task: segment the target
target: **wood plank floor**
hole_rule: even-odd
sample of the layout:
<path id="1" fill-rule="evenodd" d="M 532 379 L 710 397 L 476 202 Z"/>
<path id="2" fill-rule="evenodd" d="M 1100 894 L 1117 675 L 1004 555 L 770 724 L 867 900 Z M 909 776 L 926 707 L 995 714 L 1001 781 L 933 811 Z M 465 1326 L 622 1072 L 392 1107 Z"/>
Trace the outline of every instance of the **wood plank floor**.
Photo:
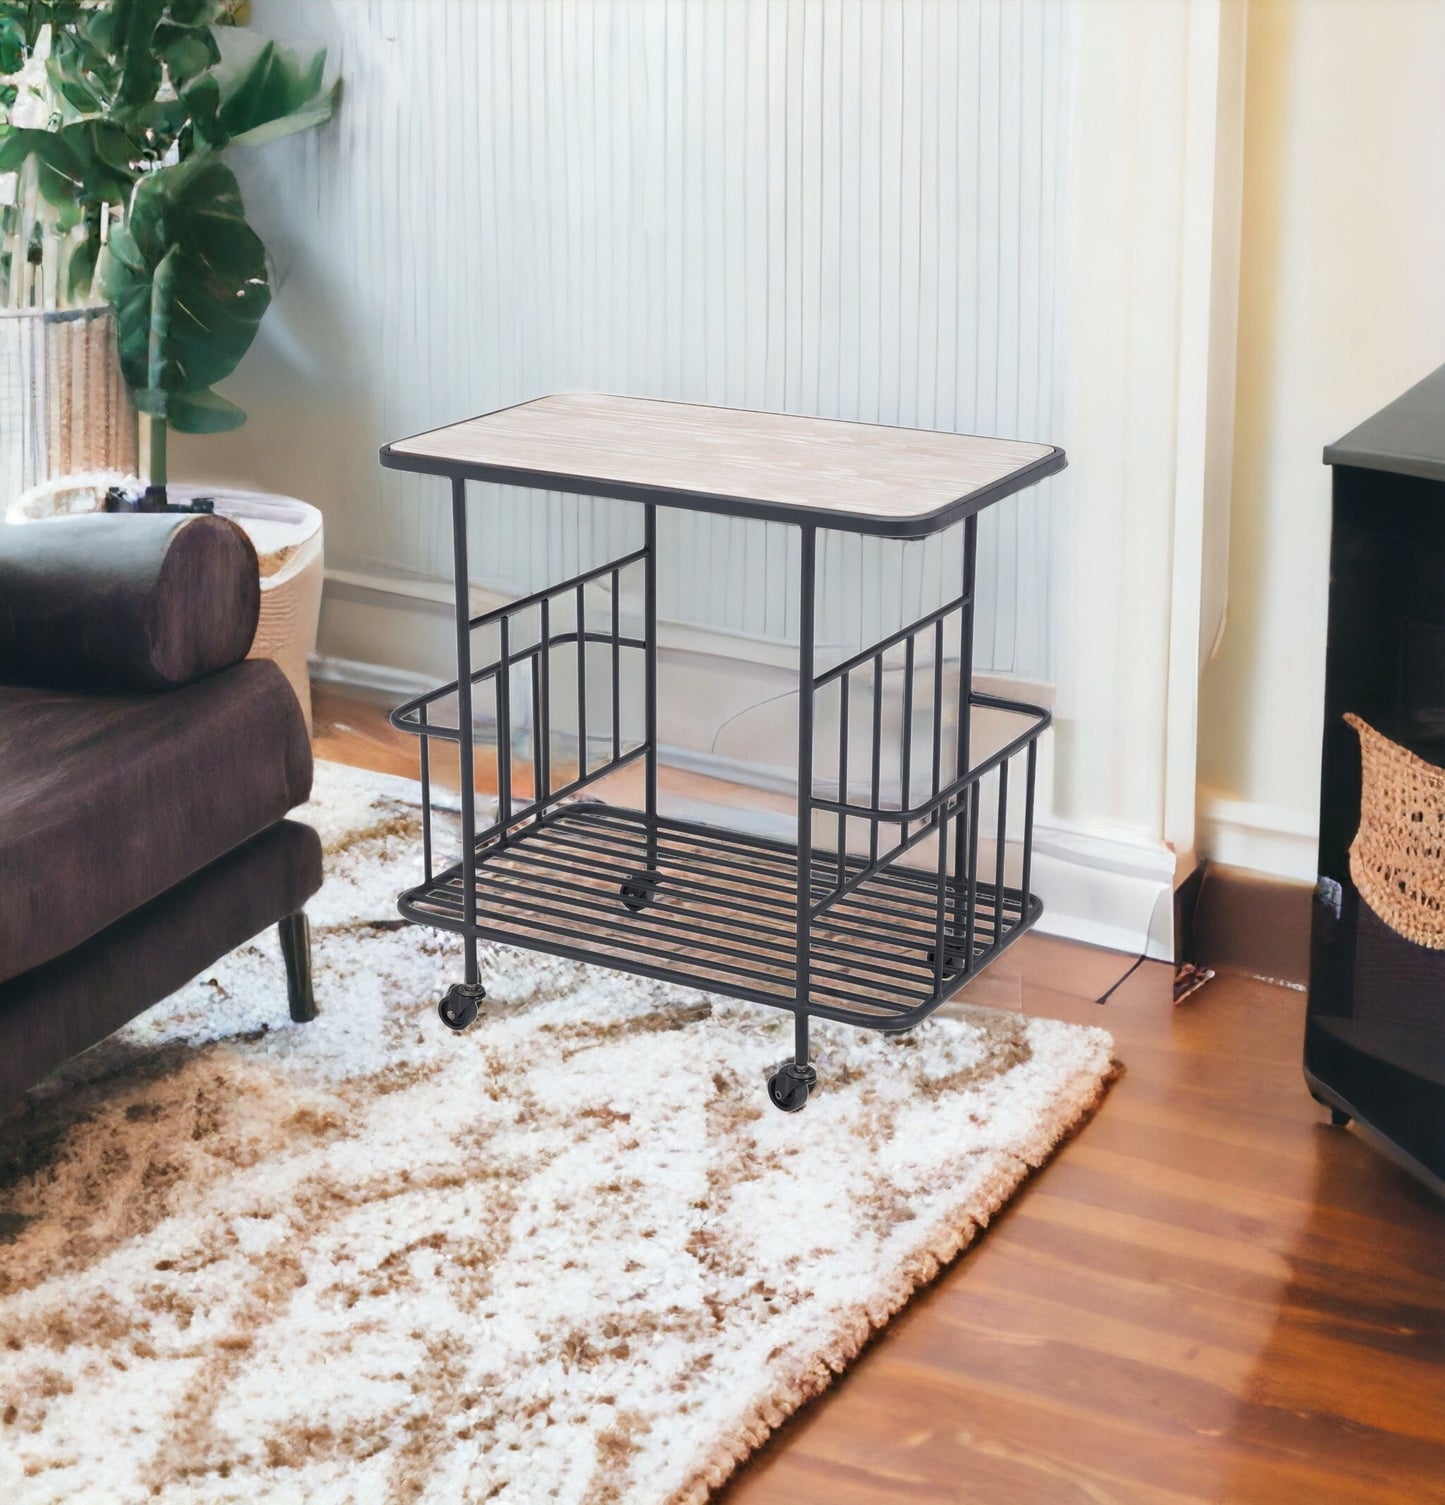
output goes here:
<path id="1" fill-rule="evenodd" d="M 1239 1502 L 1262 1505 L 1411 1505 L 1445 1501 L 1445 1206 L 1373 1149 L 1357 1130 L 1332 1130 L 1304 1090 L 1300 1068 L 1304 995 L 1239 977 L 1220 977 L 1175 1010 L 1166 966 L 1146 963 L 1101 1009 L 1094 1001 L 1130 964 L 1117 954 L 1030 935 L 969 989 L 973 1001 L 1109 1027 L 1126 1070 L 1092 1123 L 1022 1190 L 984 1238 L 913 1302 L 829 1392 L 779 1431 L 724 1493 L 729 1505 L 889 1505 L 918 1502 L 1132 1505 L 1141 1502 Z M 415 745 L 389 729 L 375 703 L 317 685 L 317 756 L 403 773 L 415 773 Z M 671 785 L 717 800 L 718 786 L 679 775 Z"/>

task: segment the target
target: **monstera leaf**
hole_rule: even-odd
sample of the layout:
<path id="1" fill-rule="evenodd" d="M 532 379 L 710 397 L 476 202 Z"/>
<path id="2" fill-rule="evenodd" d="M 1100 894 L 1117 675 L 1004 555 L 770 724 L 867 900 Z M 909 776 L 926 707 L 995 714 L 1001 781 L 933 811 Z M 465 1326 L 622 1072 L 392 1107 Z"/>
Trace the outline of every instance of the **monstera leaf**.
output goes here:
<path id="1" fill-rule="evenodd" d="M 306 58 L 272 42 L 259 43 L 252 33 L 223 28 L 214 33 L 220 61 L 198 77 L 183 93 L 198 147 L 218 149 L 229 144 L 256 145 L 288 136 L 324 123 L 333 114 L 339 86 L 322 87 L 326 54 L 324 48 Z"/>
<path id="2" fill-rule="evenodd" d="M 112 234 L 100 259 L 101 289 L 115 311 L 122 370 L 139 409 L 183 432 L 204 433 L 236 428 L 246 418 L 242 410 L 208 388 L 231 373 L 251 344 L 270 299 L 264 247 L 247 222 L 236 178 L 217 158 L 207 156 L 148 174 L 135 188 L 125 226 Z"/>

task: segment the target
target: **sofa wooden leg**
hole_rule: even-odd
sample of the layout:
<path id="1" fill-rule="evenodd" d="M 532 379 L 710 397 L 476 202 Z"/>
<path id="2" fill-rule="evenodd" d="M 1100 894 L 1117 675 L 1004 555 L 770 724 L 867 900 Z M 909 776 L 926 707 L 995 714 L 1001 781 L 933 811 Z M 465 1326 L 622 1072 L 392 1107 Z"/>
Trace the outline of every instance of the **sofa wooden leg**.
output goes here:
<path id="1" fill-rule="evenodd" d="M 277 926 L 286 970 L 290 1017 L 297 1022 L 309 1022 L 316 1017 L 317 1011 L 312 991 L 309 924 L 305 911 L 297 911 L 283 917 Z"/>

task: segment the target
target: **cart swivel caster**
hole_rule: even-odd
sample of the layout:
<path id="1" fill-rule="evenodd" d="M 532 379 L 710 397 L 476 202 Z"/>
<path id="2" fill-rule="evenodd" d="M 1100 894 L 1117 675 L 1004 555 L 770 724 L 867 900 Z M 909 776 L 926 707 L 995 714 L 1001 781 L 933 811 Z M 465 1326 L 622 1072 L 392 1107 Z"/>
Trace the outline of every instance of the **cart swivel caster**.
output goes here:
<path id="1" fill-rule="evenodd" d="M 467 1029 L 477 1018 L 479 1002 L 485 998 L 485 992 L 481 984 L 453 984 L 438 1005 L 438 1013 L 443 1023 L 456 1034 Z"/>
<path id="2" fill-rule="evenodd" d="M 962 970 L 963 956 L 962 952 L 945 947 L 942 971 L 945 978 L 955 977 Z M 926 960 L 931 968 L 935 962 L 935 948 L 929 947 L 926 954 Z"/>
<path id="3" fill-rule="evenodd" d="M 780 1067 L 768 1080 L 768 1091 L 771 1102 L 782 1111 L 790 1113 L 798 1112 L 806 1105 L 810 1092 L 817 1083 L 816 1071 L 810 1066 L 800 1067 L 790 1063 Z"/>
<path id="4" fill-rule="evenodd" d="M 629 911 L 638 912 L 652 902 L 660 879 L 657 873 L 645 872 L 624 880 L 619 889 L 623 904 Z"/>

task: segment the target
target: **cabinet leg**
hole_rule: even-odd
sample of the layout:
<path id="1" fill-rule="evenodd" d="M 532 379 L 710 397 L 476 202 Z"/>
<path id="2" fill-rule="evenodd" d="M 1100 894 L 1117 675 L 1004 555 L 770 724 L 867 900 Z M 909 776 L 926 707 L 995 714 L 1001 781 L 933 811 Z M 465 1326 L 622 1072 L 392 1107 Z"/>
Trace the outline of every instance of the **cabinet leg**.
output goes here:
<path id="1" fill-rule="evenodd" d="M 1331 1125 L 1338 1127 L 1346 1126 L 1353 1121 L 1351 1115 L 1333 1104 L 1312 1087 L 1309 1087 L 1310 1095 L 1314 1101 L 1329 1112 Z"/>
<path id="2" fill-rule="evenodd" d="M 278 931 L 286 972 L 290 1016 L 294 1022 L 309 1022 L 316 1017 L 317 1012 L 312 989 L 309 923 L 304 911 L 297 911 L 283 917 L 278 924 Z"/>

